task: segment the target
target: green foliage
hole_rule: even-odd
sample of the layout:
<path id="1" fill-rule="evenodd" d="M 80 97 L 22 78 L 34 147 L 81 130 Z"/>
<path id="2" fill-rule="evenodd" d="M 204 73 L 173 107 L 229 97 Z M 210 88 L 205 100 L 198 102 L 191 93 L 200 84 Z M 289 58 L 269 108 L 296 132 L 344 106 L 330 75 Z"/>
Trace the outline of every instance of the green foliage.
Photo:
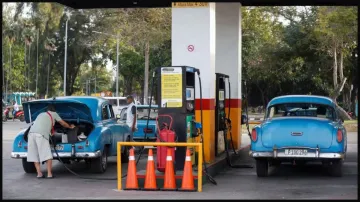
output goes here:
<path id="1" fill-rule="evenodd" d="M 43 97 L 46 93 L 48 66 L 50 71 L 49 88 L 49 96 L 61 95 L 63 90 L 65 45 L 65 26 L 68 19 L 67 62 L 67 95 L 85 93 L 85 81 L 96 76 L 98 81 L 97 92 L 108 90 L 115 92 L 115 83 L 112 78 L 116 67 L 117 35 L 119 39 L 119 85 L 120 95 L 135 94 L 145 98 L 148 92 L 146 84 L 151 82 L 152 71 L 157 67 L 171 65 L 171 8 L 157 8 L 72 10 L 56 3 L 16 3 L 15 8 L 3 3 L 2 30 L 3 44 L 3 67 L 5 79 L 9 81 L 8 91 L 28 91 L 35 91 L 36 83 L 36 67 L 38 67 L 38 89 L 39 97 Z M 326 7 L 308 6 L 306 7 L 242 7 L 242 77 L 247 80 L 251 105 L 265 105 L 272 97 L 285 94 L 314 94 L 330 96 L 337 93 L 333 79 L 344 76 L 348 79 L 344 89 L 348 95 L 352 83 L 356 92 L 358 79 L 356 50 L 357 44 L 357 7 Z M 334 78 L 334 46 L 337 50 L 338 72 Z M 110 73 L 105 68 L 112 64 L 113 69 Z M 10 66 L 10 44 L 12 50 L 11 69 Z M 96 89 L 92 83 L 92 92 Z M 37 42 L 37 31 L 40 37 Z M 340 52 L 343 58 L 340 63 Z M 99 34 L 94 32 L 102 32 L 107 34 Z M 71 14 L 69 19 L 66 12 Z M 25 10 L 30 10 L 26 15 Z"/>

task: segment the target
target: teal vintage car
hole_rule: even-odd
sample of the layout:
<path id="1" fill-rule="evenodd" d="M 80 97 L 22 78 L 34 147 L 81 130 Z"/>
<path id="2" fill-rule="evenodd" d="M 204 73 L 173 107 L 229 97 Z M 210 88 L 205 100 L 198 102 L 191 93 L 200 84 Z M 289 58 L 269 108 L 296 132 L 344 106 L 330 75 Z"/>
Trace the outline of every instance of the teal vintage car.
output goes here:
<path id="1" fill-rule="evenodd" d="M 146 133 L 146 137 L 147 141 L 154 141 L 157 139 L 156 132 L 157 131 L 156 126 L 156 119 L 158 115 L 158 105 L 151 105 L 150 116 L 148 116 L 149 112 L 147 111 L 150 109 L 150 105 L 136 105 L 137 111 L 137 130 L 134 134 L 133 137 L 134 141 L 143 141 L 145 137 L 145 131 Z M 125 122 L 126 120 L 126 113 L 127 107 L 125 107 L 121 110 L 120 114 L 120 118 L 121 122 Z"/>
<path id="2" fill-rule="evenodd" d="M 99 173 L 105 172 L 107 168 L 107 160 L 108 156 L 117 156 L 117 142 L 132 141 L 132 134 L 129 127 L 122 123 L 118 123 L 114 114 L 113 109 L 108 100 L 99 97 L 81 96 L 69 96 L 67 97 L 58 97 L 51 99 L 46 99 L 31 101 L 23 103 L 26 122 L 29 123 L 33 122 L 39 114 L 46 111 L 48 104 L 53 104 L 61 118 L 67 122 L 75 125 L 76 129 L 65 129 L 60 124 L 56 123 L 54 127 L 55 131 L 56 147 L 59 156 L 63 162 L 68 163 L 72 161 L 77 161 L 84 160 L 90 164 L 93 171 Z M 23 168 L 26 173 L 32 173 L 36 172 L 34 164 L 27 162 L 27 142 L 24 136 L 25 129 L 20 131 L 14 141 L 11 157 L 17 159 L 21 159 Z M 129 147 L 122 147 L 121 153 L 123 162 L 128 162 Z M 53 155 L 54 159 L 59 159 L 54 150 Z"/>
<path id="3" fill-rule="evenodd" d="M 320 161 L 325 165 L 330 167 L 330 174 L 333 176 L 341 176 L 343 162 L 346 157 L 347 145 L 347 133 L 343 125 L 343 121 L 338 114 L 338 106 L 330 98 L 321 96 L 299 95 L 288 95 L 274 98 L 268 104 L 264 120 L 261 124 L 254 127 L 251 133 L 251 146 L 249 154 L 256 160 L 256 172 L 259 177 L 264 177 L 268 175 L 268 167 L 279 164 L 283 162 L 292 162 L 296 164 L 304 164 L 309 161 Z"/>

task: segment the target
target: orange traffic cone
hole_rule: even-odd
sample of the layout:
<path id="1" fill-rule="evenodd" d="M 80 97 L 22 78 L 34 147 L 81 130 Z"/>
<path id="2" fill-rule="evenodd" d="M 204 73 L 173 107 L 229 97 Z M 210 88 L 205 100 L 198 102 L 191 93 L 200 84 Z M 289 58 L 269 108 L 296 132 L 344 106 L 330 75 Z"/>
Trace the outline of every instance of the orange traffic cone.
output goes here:
<path id="1" fill-rule="evenodd" d="M 176 185 L 175 177 L 174 166 L 172 156 L 172 151 L 169 147 L 167 150 L 167 151 L 166 163 L 165 168 L 164 187 L 160 190 L 167 191 L 175 191 L 177 190 Z"/>
<path id="2" fill-rule="evenodd" d="M 188 148 L 186 152 L 186 157 L 185 162 L 183 176 L 182 181 L 182 185 L 180 191 L 195 191 L 194 184 L 193 172 L 192 167 L 191 156 L 191 152 Z"/>
<path id="3" fill-rule="evenodd" d="M 158 190 L 156 182 L 155 167 L 153 156 L 153 152 L 152 149 L 149 149 L 147 165 L 146 171 L 145 184 L 143 189 L 142 190 L 154 191 Z"/>
<path id="4" fill-rule="evenodd" d="M 130 152 L 128 165 L 128 169 L 126 183 L 126 188 L 123 190 L 139 190 L 137 175 L 136 166 L 134 151 L 133 147 L 132 149 L 131 147 Z"/>

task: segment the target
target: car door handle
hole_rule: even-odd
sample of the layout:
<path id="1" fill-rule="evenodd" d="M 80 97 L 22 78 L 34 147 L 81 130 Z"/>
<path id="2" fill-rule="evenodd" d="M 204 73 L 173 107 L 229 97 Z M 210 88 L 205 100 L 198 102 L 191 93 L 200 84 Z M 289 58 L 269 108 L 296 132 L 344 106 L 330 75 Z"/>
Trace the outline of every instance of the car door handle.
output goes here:
<path id="1" fill-rule="evenodd" d="M 299 136 L 303 135 L 303 132 L 291 132 L 291 135 L 295 136 Z"/>

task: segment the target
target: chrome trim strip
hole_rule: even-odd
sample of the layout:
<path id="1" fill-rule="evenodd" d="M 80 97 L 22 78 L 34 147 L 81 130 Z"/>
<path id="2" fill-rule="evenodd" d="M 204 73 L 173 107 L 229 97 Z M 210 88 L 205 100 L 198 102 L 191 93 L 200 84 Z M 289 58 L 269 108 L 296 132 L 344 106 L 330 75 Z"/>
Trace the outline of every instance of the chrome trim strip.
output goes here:
<path id="1" fill-rule="evenodd" d="M 344 159 L 345 155 L 344 153 L 329 153 L 311 152 L 306 155 L 308 156 L 288 156 L 283 152 L 278 152 L 280 151 L 275 152 L 275 149 L 274 152 L 259 152 L 249 151 L 249 156 L 254 157 L 260 157 L 279 158 L 311 158 L 316 159 L 321 158 L 340 159 Z M 277 153 L 277 155 L 275 157 L 273 153 Z"/>
<path id="2" fill-rule="evenodd" d="M 101 156 L 101 153 L 99 149 L 98 151 L 94 152 L 79 152 L 75 153 L 75 158 L 96 158 Z M 17 159 L 26 158 L 27 158 L 27 152 L 11 152 L 11 158 Z M 71 152 L 58 152 L 59 157 L 62 158 L 71 158 Z M 53 158 L 57 158 L 57 156 L 55 152 L 52 152 Z"/>

